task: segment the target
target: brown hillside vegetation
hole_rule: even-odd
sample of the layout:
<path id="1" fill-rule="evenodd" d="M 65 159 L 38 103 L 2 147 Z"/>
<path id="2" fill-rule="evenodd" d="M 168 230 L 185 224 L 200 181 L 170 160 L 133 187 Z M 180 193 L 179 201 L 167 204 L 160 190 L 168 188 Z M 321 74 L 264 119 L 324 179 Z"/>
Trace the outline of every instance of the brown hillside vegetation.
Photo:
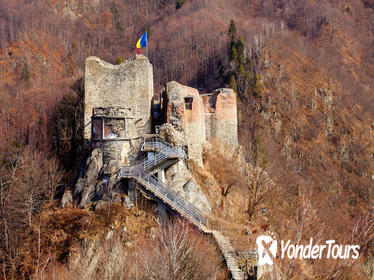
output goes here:
<path id="1" fill-rule="evenodd" d="M 57 208 L 63 187 L 70 188 L 84 154 L 82 143 L 82 110 L 84 63 L 87 56 L 94 55 L 112 63 L 134 56 L 136 42 L 147 27 L 149 48 L 146 52 L 154 68 L 156 93 L 171 79 L 207 92 L 223 86 L 236 86 L 238 90 L 240 151 L 223 152 L 225 148 L 205 150 L 204 169 L 190 162 L 194 176 L 211 202 L 213 215 L 223 223 L 221 230 L 231 235 L 236 248 L 252 249 L 256 236 L 270 230 L 278 239 L 291 240 L 306 244 L 311 237 L 321 242 L 333 238 L 340 244 L 360 244 L 360 260 L 277 260 L 276 267 L 283 279 L 374 279 L 374 269 L 374 2 L 370 0 L 155 0 L 146 1 L 40 0 L 0 0 L 0 245 L 1 279 L 51 279 L 53 273 L 62 279 L 83 279 L 81 267 L 92 265 L 93 269 L 85 279 L 97 279 L 93 276 L 98 270 L 100 279 L 122 279 L 123 263 L 135 258 L 136 250 L 127 242 L 141 241 L 146 258 L 139 259 L 140 279 L 149 279 L 147 268 L 161 270 L 160 262 L 150 268 L 147 261 L 157 253 L 153 248 L 169 228 L 157 230 L 152 209 L 126 209 L 120 206 L 93 212 L 88 209 Z M 206 250 L 206 255 L 199 255 L 195 247 L 190 257 L 203 264 L 201 257 L 210 257 L 216 266 L 207 272 L 206 263 L 193 269 L 206 272 L 204 280 L 216 272 L 217 280 L 225 277 L 215 247 L 198 233 L 182 227 L 175 230 L 176 234 Z M 119 265 L 115 275 L 106 275 L 111 269 L 104 259 L 111 255 Z M 231 19 L 235 21 L 236 33 L 227 34 Z M 106 240 L 110 227 L 116 237 Z M 124 227 L 129 231 L 124 235 L 119 229 Z M 94 250 L 99 257 L 95 259 L 90 250 Z M 82 263 L 85 255 L 91 263 Z M 135 279 L 132 269 L 130 279 Z"/>

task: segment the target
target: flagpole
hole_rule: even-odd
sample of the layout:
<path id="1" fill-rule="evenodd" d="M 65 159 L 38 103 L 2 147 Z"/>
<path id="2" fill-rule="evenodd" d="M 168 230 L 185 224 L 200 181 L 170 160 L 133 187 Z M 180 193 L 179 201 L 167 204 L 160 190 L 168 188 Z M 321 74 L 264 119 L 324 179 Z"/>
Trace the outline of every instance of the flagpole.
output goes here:
<path id="1" fill-rule="evenodd" d="M 147 40 L 146 52 L 146 56 L 148 59 L 148 33 L 146 28 Z"/>

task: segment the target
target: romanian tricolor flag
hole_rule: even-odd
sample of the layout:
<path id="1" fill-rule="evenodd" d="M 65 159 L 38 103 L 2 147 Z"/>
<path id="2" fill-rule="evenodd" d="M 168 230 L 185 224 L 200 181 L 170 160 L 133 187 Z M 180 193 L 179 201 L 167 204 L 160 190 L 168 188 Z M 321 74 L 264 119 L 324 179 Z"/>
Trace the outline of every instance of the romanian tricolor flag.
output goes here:
<path id="1" fill-rule="evenodd" d="M 141 49 L 143 47 L 147 47 L 147 30 L 138 41 L 136 45 L 136 46 L 137 51 L 140 55 L 141 53 L 139 49 Z"/>

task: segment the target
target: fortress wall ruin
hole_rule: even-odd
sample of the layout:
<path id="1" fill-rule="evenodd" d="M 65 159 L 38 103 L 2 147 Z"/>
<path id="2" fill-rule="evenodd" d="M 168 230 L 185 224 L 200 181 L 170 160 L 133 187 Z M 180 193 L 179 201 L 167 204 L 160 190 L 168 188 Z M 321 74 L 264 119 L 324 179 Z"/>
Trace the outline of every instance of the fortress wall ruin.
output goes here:
<path id="1" fill-rule="evenodd" d="M 145 56 L 140 55 L 132 59 L 127 60 L 118 65 L 113 65 L 102 60 L 96 57 L 90 57 L 86 58 L 85 79 L 84 124 L 84 138 L 89 141 L 91 138 L 93 130 L 99 131 L 101 129 L 112 133 L 105 132 L 106 140 L 102 141 L 99 136 L 91 142 L 95 146 L 102 146 L 104 153 L 104 162 L 113 159 L 125 162 L 130 161 L 134 158 L 138 152 L 142 134 L 151 132 L 151 101 L 153 97 L 153 68 Z M 94 109 L 105 108 L 110 111 L 106 113 L 101 110 L 99 115 L 94 116 Z M 110 118 L 100 128 L 100 118 Z M 115 119 L 120 119 L 122 124 L 116 127 Z M 92 117 L 99 119 L 93 124 Z M 116 131 L 124 130 L 120 133 Z"/>

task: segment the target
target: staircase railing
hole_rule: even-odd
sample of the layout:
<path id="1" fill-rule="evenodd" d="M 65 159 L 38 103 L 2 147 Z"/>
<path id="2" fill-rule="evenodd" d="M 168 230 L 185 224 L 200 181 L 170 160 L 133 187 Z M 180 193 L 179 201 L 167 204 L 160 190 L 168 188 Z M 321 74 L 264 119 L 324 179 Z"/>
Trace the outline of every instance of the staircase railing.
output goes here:
<path id="1" fill-rule="evenodd" d="M 174 152 L 169 149 L 164 149 L 166 150 L 162 150 L 154 155 L 154 157 L 148 157 L 145 159 L 138 162 L 133 165 L 134 166 L 145 171 L 150 170 L 152 166 L 153 167 L 165 160 L 170 159 L 180 158 L 177 153 Z"/>
<path id="2" fill-rule="evenodd" d="M 152 141 L 147 141 L 143 137 L 143 142 L 141 148 L 142 151 L 152 151 L 156 152 L 153 157 L 148 157 L 140 161 L 136 162 L 133 166 L 135 166 L 139 169 L 146 171 L 150 170 L 153 167 L 165 160 L 178 158 L 179 159 L 185 159 L 186 155 L 185 151 L 179 147 L 173 147 L 169 144 L 161 139 L 157 137 L 152 137 Z"/>
<path id="3" fill-rule="evenodd" d="M 179 213 L 204 231 L 213 233 L 214 236 L 218 243 L 225 258 L 230 271 L 234 280 L 242 280 L 244 275 L 240 269 L 235 256 L 237 252 L 233 251 L 228 241 L 215 231 L 208 230 L 208 216 L 192 204 L 183 198 L 174 190 L 163 183 L 156 177 L 150 174 L 150 170 L 155 166 L 167 159 L 174 158 L 186 158 L 186 155 L 183 149 L 170 146 L 171 145 L 156 136 L 151 138 L 143 138 L 143 141 L 141 149 L 143 151 L 152 151 L 156 152 L 154 156 L 150 156 L 132 166 L 123 166 L 120 171 L 119 178 L 127 177 L 136 180 L 149 191 Z"/>
<path id="4" fill-rule="evenodd" d="M 164 184 L 156 177 L 147 172 L 151 169 L 166 159 L 173 158 L 185 158 L 186 156 L 185 152 L 180 148 L 171 147 L 168 143 L 157 137 L 153 137 L 147 139 L 143 138 L 142 151 L 147 150 L 157 151 L 156 152 L 153 157 L 148 157 L 144 160 L 132 166 L 123 166 L 118 177 L 131 177 L 137 180 L 158 197 L 184 215 L 198 226 L 206 226 L 208 222 L 207 216 L 200 210 L 183 198 L 175 191 Z M 150 139 L 153 141 L 145 141 Z"/>
<path id="5" fill-rule="evenodd" d="M 122 167 L 120 174 L 121 177 L 131 177 L 137 180 L 145 187 L 155 195 L 181 214 L 187 218 L 195 224 L 200 228 L 208 224 L 208 218 L 204 213 L 189 202 L 181 197 L 178 193 L 161 182 L 158 178 L 147 173 L 143 170 L 139 169 L 135 167 Z"/>
<path id="6" fill-rule="evenodd" d="M 168 152 L 168 153 L 179 157 L 180 158 L 186 158 L 186 154 L 184 150 L 180 147 L 174 147 L 162 139 L 156 136 L 152 136 L 154 137 L 149 137 L 147 138 L 143 137 L 143 142 L 141 148 L 142 151 L 152 150 L 153 151 L 161 151 Z"/>

